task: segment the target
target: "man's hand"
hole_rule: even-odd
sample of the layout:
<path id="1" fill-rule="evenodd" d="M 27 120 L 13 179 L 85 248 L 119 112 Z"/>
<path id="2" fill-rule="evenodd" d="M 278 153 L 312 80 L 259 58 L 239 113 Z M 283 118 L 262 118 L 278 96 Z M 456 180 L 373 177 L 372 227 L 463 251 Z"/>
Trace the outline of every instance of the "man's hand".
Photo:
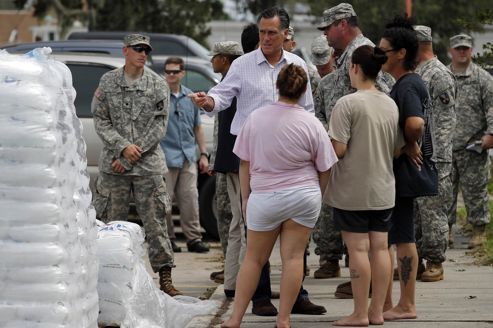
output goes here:
<path id="1" fill-rule="evenodd" d="M 199 92 L 195 93 L 191 93 L 187 96 L 190 97 L 194 104 L 199 107 L 202 108 L 207 111 L 211 111 L 214 107 L 214 103 L 211 97 L 207 96 L 208 95 L 204 92 Z"/>
<path id="2" fill-rule="evenodd" d="M 209 169 L 209 162 L 207 157 L 201 155 L 199 159 L 199 167 L 200 173 L 208 173 Z"/>
<path id="3" fill-rule="evenodd" d="M 486 150 L 492 148 L 493 148 L 493 135 L 487 134 L 485 134 L 482 138 L 482 148 Z"/>
<path id="4" fill-rule="evenodd" d="M 122 153 L 125 159 L 127 159 L 133 166 L 141 157 L 142 150 L 139 146 L 132 144 L 131 144 L 124 149 Z"/>
<path id="5" fill-rule="evenodd" d="M 414 142 L 412 145 L 406 144 L 403 149 L 403 151 L 419 169 L 420 169 L 423 162 L 423 159 L 421 150 L 417 142 Z"/>
<path id="6" fill-rule="evenodd" d="M 112 170 L 115 172 L 119 173 L 123 173 L 125 172 L 125 168 L 124 167 L 121 163 L 119 159 L 115 159 L 112 163 Z"/>

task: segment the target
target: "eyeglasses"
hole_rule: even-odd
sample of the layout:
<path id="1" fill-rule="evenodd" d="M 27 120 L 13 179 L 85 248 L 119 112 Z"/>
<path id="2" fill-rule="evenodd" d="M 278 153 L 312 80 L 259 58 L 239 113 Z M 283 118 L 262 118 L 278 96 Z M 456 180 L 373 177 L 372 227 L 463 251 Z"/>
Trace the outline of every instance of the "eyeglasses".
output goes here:
<path id="1" fill-rule="evenodd" d="M 397 50 L 393 49 L 389 49 L 387 50 L 381 49 L 385 52 L 383 53 L 394 52 Z"/>
<path id="2" fill-rule="evenodd" d="M 183 71 L 181 70 L 165 70 L 165 72 L 164 70 L 165 74 L 169 75 L 173 75 L 178 74 Z"/>
<path id="3" fill-rule="evenodd" d="M 145 52 L 146 56 L 147 54 L 148 56 L 151 51 L 152 50 L 148 47 L 140 45 L 132 45 L 134 46 L 129 46 L 129 48 L 132 48 L 135 52 L 140 53 Z"/>

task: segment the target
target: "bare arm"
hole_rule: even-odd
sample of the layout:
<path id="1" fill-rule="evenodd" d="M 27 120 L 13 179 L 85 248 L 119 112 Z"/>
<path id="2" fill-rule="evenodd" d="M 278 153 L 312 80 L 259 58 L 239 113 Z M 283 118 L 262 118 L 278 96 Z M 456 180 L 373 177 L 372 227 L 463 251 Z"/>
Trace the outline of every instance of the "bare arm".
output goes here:
<path id="1" fill-rule="evenodd" d="M 416 166 L 420 167 L 423 161 L 423 159 L 420 147 L 417 142 L 421 137 L 424 132 L 424 120 L 420 117 L 413 116 L 407 118 L 405 122 L 404 136 L 406 143 L 403 150 L 411 160 Z"/>
<path id="2" fill-rule="evenodd" d="M 347 145 L 336 140 L 332 139 L 331 141 L 335 152 L 338 158 L 343 158 L 345 153 L 347 149 Z"/>
<path id="3" fill-rule="evenodd" d="M 319 182 L 322 196 L 323 196 L 328 184 L 330 176 L 330 168 L 329 170 L 322 172 L 318 172 L 319 178 Z"/>
<path id="4" fill-rule="evenodd" d="M 209 167 L 208 158 L 208 157 L 202 154 L 207 153 L 204 132 L 203 128 L 201 124 L 199 124 L 194 127 L 195 137 L 197 143 L 201 154 L 199 160 L 199 168 L 201 173 L 205 173 L 207 172 Z"/>

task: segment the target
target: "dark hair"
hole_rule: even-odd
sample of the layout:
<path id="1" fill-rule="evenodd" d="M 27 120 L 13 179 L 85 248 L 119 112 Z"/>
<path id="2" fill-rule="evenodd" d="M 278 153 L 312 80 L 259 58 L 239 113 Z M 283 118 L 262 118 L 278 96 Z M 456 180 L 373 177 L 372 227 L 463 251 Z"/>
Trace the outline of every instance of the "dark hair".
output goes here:
<path id="1" fill-rule="evenodd" d="M 166 65 L 171 64 L 175 64 L 180 65 L 180 69 L 183 70 L 184 70 L 184 62 L 182 58 L 178 57 L 170 57 L 168 58 L 167 58 L 164 64 L 164 68 L 166 68 Z"/>
<path id="2" fill-rule="evenodd" d="M 239 57 L 241 56 L 239 55 L 222 55 L 226 58 L 227 58 L 230 64 Z"/>
<path id="3" fill-rule="evenodd" d="M 293 64 L 289 64 L 282 68 L 279 74 L 276 82 L 276 86 L 279 91 L 279 95 L 291 99 L 299 99 L 306 89 L 308 80 L 307 75 L 304 69 L 300 66 Z"/>
<path id="4" fill-rule="evenodd" d="M 404 68 L 407 70 L 414 70 L 417 65 L 417 58 L 419 43 L 411 20 L 405 16 L 396 16 L 392 22 L 388 23 L 382 37 L 386 39 L 391 45 L 393 50 L 397 51 L 401 49 L 405 49 L 406 53 L 404 61 Z"/>
<path id="5" fill-rule="evenodd" d="M 348 25 L 349 25 L 353 27 L 358 27 L 358 23 L 357 16 L 351 16 L 346 18 L 340 19 L 333 23 L 337 26 L 343 19 L 347 21 Z"/>
<path id="6" fill-rule="evenodd" d="M 257 19 L 257 24 L 259 23 L 262 18 L 268 19 L 276 17 L 276 16 L 279 17 L 280 23 L 280 27 L 281 29 L 285 29 L 289 28 L 290 24 L 290 20 L 289 15 L 285 9 L 276 6 L 274 7 L 268 8 L 261 12 Z"/>
<path id="7" fill-rule="evenodd" d="M 372 80 L 375 80 L 380 70 L 382 65 L 387 61 L 387 57 L 384 51 L 377 47 L 373 47 L 368 45 L 364 45 L 359 47 L 352 53 L 351 63 L 360 65 L 365 77 Z"/>
<path id="8" fill-rule="evenodd" d="M 246 25 L 243 29 L 241 36 L 241 42 L 244 54 L 252 51 L 255 50 L 259 42 L 259 30 L 257 24 L 253 23 Z"/>

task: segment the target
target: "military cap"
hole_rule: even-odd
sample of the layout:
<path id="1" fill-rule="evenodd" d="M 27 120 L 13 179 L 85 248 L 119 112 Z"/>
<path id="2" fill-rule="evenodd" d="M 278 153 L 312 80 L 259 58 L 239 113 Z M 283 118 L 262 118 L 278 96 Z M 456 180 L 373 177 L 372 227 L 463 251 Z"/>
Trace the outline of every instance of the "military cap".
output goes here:
<path id="1" fill-rule="evenodd" d="M 242 47 L 241 46 L 238 42 L 232 41 L 222 41 L 214 44 L 213 49 L 210 54 L 212 56 L 219 55 L 217 54 L 228 55 L 239 55 L 237 56 L 243 55 Z"/>
<path id="2" fill-rule="evenodd" d="M 129 34 L 124 37 L 124 38 L 123 42 L 125 46 L 141 45 L 145 45 L 149 46 L 152 50 L 152 47 L 150 43 L 150 37 L 145 35 L 139 34 Z"/>
<path id="3" fill-rule="evenodd" d="M 466 34 L 458 34 L 460 35 L 456 35 L 450 38 L 450 47 L 452 48 L 456 48 L 462 46 L 472 48 L 473 42 L 473 41 L 472 37 Z"/>
<path id="4" fill-rule="evenodd" d="M 322 20 L 318 27 L 319 30 L 323 30 L 335 22 L 341 19 L 350 17 L 357 16 L 351 4 L 345 3 L 341 3 L 338 5 L 330 8 L 324 11 L 323 14 Z"/>
<path id="5" fill-rule="evenodd" d="M 311 60 L 314 65 L 324 65 L 328 63 L 330 58 L 333 53 L 333 48 L 330 47 L 325 36 L 321 35 L 316 38 L 312 41 L 311 48 Z"/>
<path id="6" fill-rule="evenodd" d="M 286 40 L 292 40 L 294 36 L 294 28 L 291 26 L 289 26 L 288 30 L 288 34 L 286 38 Z"/>
<path id="7" fill-rule="evenodd" d="M 422 25 L 415 25 L 414 28 L 416 32 L 417 37 L 419 42 L 431 42 L 432 40 L 432 32 L 430 27 Z"/>

